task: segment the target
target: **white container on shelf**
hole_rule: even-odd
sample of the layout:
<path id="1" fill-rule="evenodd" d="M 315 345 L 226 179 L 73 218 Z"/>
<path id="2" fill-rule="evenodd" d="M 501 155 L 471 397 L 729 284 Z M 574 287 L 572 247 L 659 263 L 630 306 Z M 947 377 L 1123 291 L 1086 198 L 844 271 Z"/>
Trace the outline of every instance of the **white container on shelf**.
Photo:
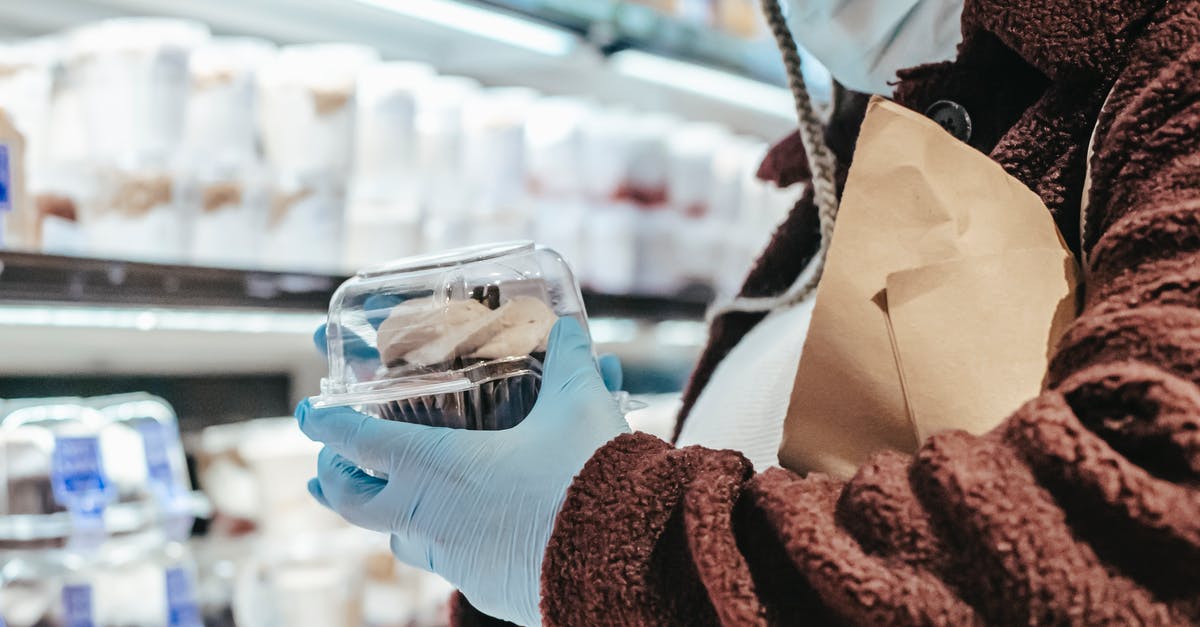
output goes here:
<path id="1" fill-rule="evenodd" d="M 366 67 L 358 79 L 357 113 L 354 172 L 350 185 L 346 221 L 346 267 L 360 267 L 418 253 L 421 247 L 421 226 L 420 179 L 417 167 L 417 104 L 422 90 L 435 76 L 432 66 L 409 62 L 387 62 Z"/>
<path id="2" fill-rule="evenodd" d="M 210 37 L 206 27 L 195 22 L 157 18 L 118 18 L 87 25 L 70 32 L 67 68 L 80 92 L 89 162 L 96 167 L 99 183 L 94 196 L 84 201 L 81 216 L 89 254 L 141 260 L 175 262 L 187 259 L 187 217 L 175 198 L 175 174 L 171 167 L 181 143 L 189 87 L 188 54 Z"/>
<path id="3" fill-rule="evenodd" d="M 6 209 L 0 209 L 0 248 L 32 250 L 39 246 L 38 220 L 32 193 L 31 178 L 44 159 L 53 67 L 55 60 L 52 42 L 42 39 L 0 45 L 0 111 L 23 141 L 23 164 L 14 163 L 17 155 L 10 146 L 5 166 L 14 175 L 24 172 L 24 192 L 19 200 L 13 196 L 19 193 L 11 190 L 16 181 L 7 181 L 12 195 L 5 198 Z"/>
<path id="4" fill-rule="evenodd" d="M 261 263 L 270 268 L 330 272 L 341 270 L 346 177 L 350 174 L 354 133 L 354 92 L 359 71 L 379 58 L 374 48 L 352 44 L 315 44 L 284 47 L 259 73 L 259 117 L 264 151 L 275 178 L 262 245 Z"/>
<path id="5" fill-rule="evenodd" d="M 582 277 L 585 271 L 584 225 L 587 209 L 584 199 L 582 163 L 583 129 L 589 117 L 595 114 L 595 106 L 581 99 L 565 97 L 550 97 L 535 103 L 528 117 L 525 129 L 526 152 L 528 161 L 527 190 L 533 209 L 535 238 L 558 250 Z"/>
<path id="6" fill-rule="evenodd" d="M 467 102 L 463 115 L 465 153 L 464 182 L 470 189 L 470 228 L 467 244 L 477 244 L 532 237 L 533 211 L 526 189 L 525 122 L 538 95 L 533 90 L 514 87 L 486 89 Z"/>
<path id="7" fill-rule="evenodd" d="M 209 39 L 208 28 L 196 22 L 162 18 L 119 18 L 98 22 L 78 28 L 68 35 L 68 70 L 76 76 L 83 93 L 85 124 L 90 154 L 93 159 L 121 169 L 137 169 L 163 163 L 173 158 L 181 139 L 188 92 L 188 57 L 191 51 Z"/>
<path id="8" fill-rule="evenodd" d="M 480 89 L 478 82 L 468 78 L 453 76 L 439 76 L 428 84 L 418 99 L 417 122 L 417 167 L 422 185 L 421 193 L 422 237 L 424 251 L 435 251 L 463 246 L 470 239 L 468 214 L 472 195 L 470 187 L 464 183 L 465 157 L 463 111 L 467 101 L 475 98 Z"/>
<path id="9" fill-rule="evenodd" d="M 257 151 L 256 102 L 256 72 L 274 56 L 274 46 L 266 41 L 249 38 L 217 38 L 197 49 L 192 55 L 190 63 L 191 89 L 181 162 L 180 201 L 191 218 L 190 257 L 193 264 L 249 268 L 257 266 L 259 240 L 265 223 L 269 193 L 267 173 Z"/>

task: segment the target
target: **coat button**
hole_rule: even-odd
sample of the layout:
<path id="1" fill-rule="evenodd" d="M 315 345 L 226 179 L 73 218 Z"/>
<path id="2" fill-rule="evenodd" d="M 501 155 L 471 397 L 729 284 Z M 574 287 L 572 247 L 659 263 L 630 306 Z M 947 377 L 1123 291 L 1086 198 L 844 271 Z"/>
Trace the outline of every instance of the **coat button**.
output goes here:
<path id="1" fill-rule="evenodd" d="M 972 134 L 972 123 L 971 118 L 965 107 L 955 102 L 948 100 L 941 100 L 932 104 L 926 111 L 925 115 L 937 123 L 947 131 L 961 141 L 968 142 Z"/>

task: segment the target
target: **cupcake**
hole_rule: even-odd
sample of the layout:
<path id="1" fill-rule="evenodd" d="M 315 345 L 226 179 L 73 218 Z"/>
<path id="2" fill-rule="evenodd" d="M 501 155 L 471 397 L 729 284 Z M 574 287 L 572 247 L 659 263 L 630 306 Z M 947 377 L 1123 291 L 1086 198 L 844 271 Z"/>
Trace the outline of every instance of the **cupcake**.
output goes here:
<path id="1" fill-rule="evenodd" d="M 471 299 L 451 301 L 439 308 L 430 297 L 407 301 L 395 307 L 377 330 L 377 347 L 383 363 L 395 377 L 450 371 L 462 372 L 474 385 L 469 389 L 416 396 L 382 404 L 379 413 L 387 419 L 446 427 L 489 430 L 510 428 L 522 420 L 532 408 L 538 394 L 547 337 L 558 317 L 540 298 L 520 294 L 503 301 L 502 286 L 489 286 L 475 290 Z"/>

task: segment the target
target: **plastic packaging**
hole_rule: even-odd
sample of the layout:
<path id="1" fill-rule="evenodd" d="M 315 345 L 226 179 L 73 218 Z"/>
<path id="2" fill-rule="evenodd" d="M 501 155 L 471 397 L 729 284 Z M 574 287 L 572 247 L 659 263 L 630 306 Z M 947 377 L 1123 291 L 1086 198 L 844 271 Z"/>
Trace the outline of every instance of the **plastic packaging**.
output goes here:
<path id="1" fill-rule="evenodd" d="M 0 548 L 64 547 L 92 548 L 114 534 L 128 534 L 164 525 L 175 530 L 176 537 L 190 529 L 190 489 L 182 457 L 182 450 L 169 406 L 151 396 L 100 400 L 101 411 L 79 399 L 43 399 L 6 402 L 0 417 L 0 472 L 5 498 L 0 503 Z"/>
<path id="2" fill-rule="evenodd" d="M 424 64 L 405 62 L 390 62 L 369 66 L 360 74 L 358 82 L 354 172 L 350 186 L 347 211 L 346 263 L 350 268 L 378 264 L 397 257 L 420 253 L 420 180 L 416 166 L 417 143 L 416 130 L 417 102 L 422 88 L 434 79 L 433 68 Z"/>
<path id="3" fill-rule="evenodd" d="M 0 606 L 0 617 L 10 627 L 39 627 L 49 625 L 95 625 L 99 627 L 202 627 L 196 597 L 196 575 L 194 561 L 185 546 L 177 543 L 165 543 L 150 534 L 109 540 L 92 552 L 79 554 L 58 550 L 0 552 L 0 593 L 5 601 Z"/>
<path id="4" fill-rule="evenodd" d="M 152 18 L 119 18 L 87 25 L 71 32 L 67 67 L 80 91 L 88 154 L 103 183 L 83 206 L 82 218 L 89 252 L 98 256 L 156 261 L 183 261 L 186 257 L 186 215 L 176 200 L 173 163 L 180 145 L 188 95 L 188 54 L 209 37 L 206 26 L 183 20 Z"/>
<path id="5" fill-rule="evenodd" d="M 524 419 L 537 399 L 548 333 L 559 317 L 571 316 L 587 324 L 582 298 L 570 269 L 557 253 L 525 241 L 469 248 L 405 260 L 359 273 L 340 287 L 331 300 L 327 331 L 329 374 L 323 381 L 316 406 L 349 405 L 378 418 L 459 428 L 492 430 L 510 428 Z"/>
<path id="6" fill-rule="evenodd" d="M 256 71 L 274 55 L 274 46 L 265 41 L 248 38 L 217 38 L 196 50 L 190 58 L 191 87 L 182 159 L 185 175 L 179 187 L 185 212 L 192 216 L 191 259 L 196 264 L 247 268 L 256 266 L 259 238 L 265 221 L 269 192 L 269 178 L 257 153 L 256 100 Z"/>
<path id="7" fill-rule="evenodd" d="M 341 270 L 346 180 L 351 168 L 355 115 L 354 91 L 359 71 L 379 58 L 373 48 L 351 44 L 317 44 L 282 47 L 278 55 L 259 72 L 259 120 L 265 154 L 275 177 L 265 228 L 261 257 L 263 264 L 270 268 L 327 272 Z"/>

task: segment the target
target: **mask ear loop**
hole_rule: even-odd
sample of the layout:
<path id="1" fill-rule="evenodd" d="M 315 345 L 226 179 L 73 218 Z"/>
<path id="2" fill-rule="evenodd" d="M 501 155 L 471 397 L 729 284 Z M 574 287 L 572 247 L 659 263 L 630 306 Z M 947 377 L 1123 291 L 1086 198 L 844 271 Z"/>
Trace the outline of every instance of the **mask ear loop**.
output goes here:
<path id="1" fill-rule="evenodd" d="M 812 177 L 814 200 L 818 210 L 820 242 L 818 251 L 789 287 L 779 295 L 764 297 L 738 297 L 712 306 L 705 317 L 710 322 L 717 317 L 732 312 L 765 312 L 797 303 L 805 298 L 815 290 L 823 272 L 826 258 L 832 237 L 839 204 L 835 182 L 836 162 L 824 139 L 824 127 L 815 111 L 801 71 L 801 58 L 796 44 L 790 32 L 779 0 L 762 0 L 762 7 L 783 59 L 797 114 L 799 133 Z"/>

